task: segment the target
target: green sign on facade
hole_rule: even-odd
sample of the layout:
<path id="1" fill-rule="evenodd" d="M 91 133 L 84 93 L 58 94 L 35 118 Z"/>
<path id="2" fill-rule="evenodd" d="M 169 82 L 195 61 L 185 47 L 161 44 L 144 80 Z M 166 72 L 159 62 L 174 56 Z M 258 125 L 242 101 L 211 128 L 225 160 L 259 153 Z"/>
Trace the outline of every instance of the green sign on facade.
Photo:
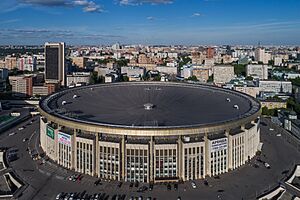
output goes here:
<path id="1" fill-rule="evenodd" d="M 54 129 L 48 126 L 47 127 L 47 131 L 46 132 L 47 136 L 48 136 L 53 139 L 54 139 Z"/>

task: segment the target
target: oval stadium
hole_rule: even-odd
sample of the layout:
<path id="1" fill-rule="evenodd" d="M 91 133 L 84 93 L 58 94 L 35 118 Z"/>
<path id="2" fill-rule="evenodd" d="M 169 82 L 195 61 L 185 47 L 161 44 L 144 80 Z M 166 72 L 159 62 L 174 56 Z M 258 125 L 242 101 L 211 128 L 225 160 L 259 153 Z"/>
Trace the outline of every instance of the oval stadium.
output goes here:
<path id="1" fill-rule="evenodd" d="M 258 127 L 260 112 L 260 104 L 253 98 L 244 94 L 229 90 L 212 86 L 195 84 L 163 82 L 128 82 L 85 86 L 64 90 L 46 97 L 40 103 L 39 108 L 41 116 L 40 135 L 40 143 L 47 156 L 62 167 L 103 179 L 133 182 L 153 182 L 187 181 L 218 175 L 240 167 L 253 157 L 258 149 L 260 141 L 260 131 Z"/>

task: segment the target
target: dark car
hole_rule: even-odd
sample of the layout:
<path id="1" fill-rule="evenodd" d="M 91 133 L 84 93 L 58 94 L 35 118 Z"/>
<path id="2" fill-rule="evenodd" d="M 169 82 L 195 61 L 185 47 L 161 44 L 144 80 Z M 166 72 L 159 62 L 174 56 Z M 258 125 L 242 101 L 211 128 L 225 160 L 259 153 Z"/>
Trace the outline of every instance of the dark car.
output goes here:
<path id="1" fill-rule="evenodd" d="M 121 195 L 119 199 L 121 200 L 125 200 L 126 196 L 124 193 L 123 195 Z"/>
<path id="2" fill-rule="evenodd" d="M 208 186 L 208 181 L 206 180 L 204 180 L 204 185 Z"/>
<path id="3" fill-rule="evenodd" d="M 178 184 L 174 184 L 174 190 L 177 191 L 178 189 Z"/>
<path id="4" fill-rule="evenodd" d="M 117 186 L 120 188 L 122 186 L 122 182 L 119 182 Z"/>
<path id="5" fill-rule="evenodd" d="M 266 126 L 268 125 L 264 122 L 260 122 L 261 125 Z"/>
<path id="6" fill-rule="evenodd" d="M 171 185 L 169 183 L 167 186 L 167 190 L 171 190 Z"/>
<path id="7" fill-rule="evenodd" d="M 153 184 L 149 184 L 149 191 L 152 191 L 153 189 Z"/>
<path id="8" fill-rule="evenodd" d="M 129 187 L 132 188 L 134 184 L 135 183 L 131 182 L 130 183 Z"/>
<path id="9" fill-rule="evenodd" d="M 135 187 L 138 187 L 139 186 L 139 182 L 137 180 L 135 183 Z"/>
<path id="10" fill-rule="evenodd" d="M 94 184 L 96 186 L 100 184 L 101 184 L 101 179 L 99 179 L 95 181 Z"/>
<path id="11" fill-rule="evenodd" d="M 82 180 L 83 176 L 84 175 L 80 174 L 77 179 L 78 183 L 79 182 Z"/>
<path id="12" fill-rule="evenodd" d="M 148 189 L 147 186 L 143 186 L 139 188 L 138 191 L 139 192 L 143 192 L 147 190 Z"/>

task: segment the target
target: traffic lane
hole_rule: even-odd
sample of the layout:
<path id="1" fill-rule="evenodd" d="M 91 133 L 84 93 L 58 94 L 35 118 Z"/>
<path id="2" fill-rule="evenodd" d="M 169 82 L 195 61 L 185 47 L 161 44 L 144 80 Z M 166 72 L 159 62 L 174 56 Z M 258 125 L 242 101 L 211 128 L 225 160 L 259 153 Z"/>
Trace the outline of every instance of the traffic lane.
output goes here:
<path id="1" fill-rule="evenodd" d="M 37 190 L 41 185 L 47 177 L 40 174 L 36 168 L 36 165 L 26 150 L 28 146 L 27 142 L 23 142 L 23 138 L 28 138 L 33 133 L 38 134 L 39 124 L 39 120 L 38 116 L 28 120 L 9 130 L 2 134 L 2 138 L 0 142 L 1 146 L 17 148 L 18 150 L 19 159 L 10 163 L 10 167 L 12 167 L 16 174 L 28 185 L 24 186 L 26 187 L 30 185 L 29 189 L 33 190 Z M 22 196 L 21 199 L 30 199 L 24 196 L 29 195 L 27 189 L 24 192 L 25 195 Z M 7 135 L 12 132 L 15 130 L 16 134 L 12 136 Z M 18 128 L 25 126 L 27 127 L 19 132 Z M 32 124 L 28 125 L 32 119 L 34 119 L 34 122 Z"/>

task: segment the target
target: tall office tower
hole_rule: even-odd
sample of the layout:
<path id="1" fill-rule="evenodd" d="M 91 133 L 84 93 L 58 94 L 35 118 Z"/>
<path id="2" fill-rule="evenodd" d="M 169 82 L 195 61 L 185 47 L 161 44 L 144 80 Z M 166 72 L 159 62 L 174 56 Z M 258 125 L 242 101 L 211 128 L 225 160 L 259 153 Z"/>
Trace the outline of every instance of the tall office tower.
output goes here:
<path id="1" fill-rule="evenodd" d="M 45 43 L 45 77 L 46 83 L 58 83 L 63 86 L 67 85 L 66 84 L 66 78 L 65 57 L 65 43 Z"/>
<path id="2" fill-rule="evenodd" d="M 208 47 L 207 50 L 207 58 L 211 59 L 212 58 L 213 58 L 215 53 L 215 49 L 211 47 Z"/>

